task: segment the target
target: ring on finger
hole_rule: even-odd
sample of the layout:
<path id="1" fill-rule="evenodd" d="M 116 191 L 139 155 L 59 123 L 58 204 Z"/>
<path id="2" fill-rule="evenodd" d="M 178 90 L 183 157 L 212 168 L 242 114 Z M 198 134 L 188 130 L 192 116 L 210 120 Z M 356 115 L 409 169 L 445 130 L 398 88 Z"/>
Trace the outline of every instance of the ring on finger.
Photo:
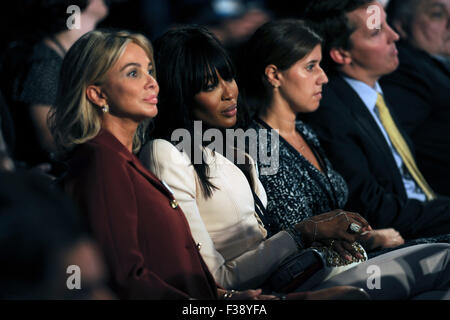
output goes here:
<path id="1" fill-rule="evenodd" d="M 359 233 L 361 229 L 361 226 L 356 223 L 351 223 L 348 228 L 348 232 L 351 233 Z"/>

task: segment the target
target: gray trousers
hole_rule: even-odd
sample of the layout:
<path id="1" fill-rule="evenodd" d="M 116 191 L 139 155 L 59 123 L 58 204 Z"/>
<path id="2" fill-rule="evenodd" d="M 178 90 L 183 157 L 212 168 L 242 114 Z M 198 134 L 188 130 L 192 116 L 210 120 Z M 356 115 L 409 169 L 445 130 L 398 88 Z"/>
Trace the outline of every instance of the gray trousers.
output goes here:
<path id="1" fill-rule="evenodd" d="M 375 300 L 412 299 L 443 299 L 450 300 L 450 244 L 442 243 L 437 243 L 433 244 L 421 244 L 396 250 L 373 258 L 328 280 L 313 288 L 313 290 L 342 285 L 349 285 L 362 288 Z"/>

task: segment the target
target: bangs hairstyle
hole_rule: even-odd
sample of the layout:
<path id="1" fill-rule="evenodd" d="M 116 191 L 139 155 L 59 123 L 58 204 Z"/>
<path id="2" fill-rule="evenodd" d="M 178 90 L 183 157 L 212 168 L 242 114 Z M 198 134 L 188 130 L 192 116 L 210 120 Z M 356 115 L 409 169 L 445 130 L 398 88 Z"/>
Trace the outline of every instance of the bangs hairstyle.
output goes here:
<path id="1" fill-rule="evenodd" d="M 248 113 L 247 119 L 251 119 L 259 114 L 265 114 L 273 98 L 273 87 L 269 82 L 265 74 L 265 70 L 268 65 L 273 64 L 281 71 L 287 70 L 298 61 L 302 59 L 306 56 L 318 45 L 322 44 L 322 38 L 309 27 L 304 21 L 295 19 L 284 19 L 269 22 L 260 27 L 253 35 L 246 44 L 242 53 L 243 58 L 238 65 L 238 82 L 240 89 L 240 94 Z"/>
<path id="2" fill-rule="evenodd" d="M 206 28 L 194 25 L 176 27 L 168 31 L 155 41 L 155 61 L 158 66 L 158 81 L 160 89 L 159 100 L 160 109 L 156 119 L 154 135 L 169 140 L 174 129 L 183 128 L 193 131 L 193 119 L 192 109 L 195 95 L 204 90 L 210 85 L 216 86 L 218 82 L 217 72 L 225 80 L 232 80 L 235 76 L 235 70 L 229 56 L 216 37 Z"/>
<path id="3" fill-rule="evenodd" d="M 98 134 L 101 128 L 101 109 L 90 101 L 87 97 L 86 90 L 89 85 L 101 85 L 106 79 L 107 73 L 121 57 L 129 43 L 134 43 L 140 46 L 146 53 L 154 67 L 152 46 L 145 36 L 122 31 L 95 30 L 86 34 L 76 41 L 67 53 L 63 61 L 60 74 L 56 100 L 50 111 L 49 125 L 58 150 L 63 154 L 73 149 L 76 145 L 84 143 L 93 138 Z M 139 125 L 133 141 L 133 152 L 138 152 L 146 136 L 150 118 Z"/>
<path id="4" fill-rule="evenodd" d="M 184 56 L 190 61 L 185 64 L 186 68 L 185 71 L 188 75 L 192 75 L 192 80 L 188 81 L 192 87 L 187 90 L 196 94 L 207 89 L 208 85 L 217 86 L 219 82 L 217 74 L 219 74 L 224 80 L 229 81 L 235 78 L 235 70 L 228 55 L 221 46 L 217 47 L 210 45 L 200 38 L 193 38 L 186 49 L 190 54 Z"/>
<path id="5" fill-rule="evenodd" d="M 152 136 L 156 138 L 160 138 L 171 141 L 172 132 L 177 129 L 182 128 L 190 131 L 191 141 L 191 150 L 185 150 L 193 155 L 195 150 L 199 149 L 203 152 L 203 145 L 194 145 L 194 120 L 193 109 L 195 95 L 206 90 L 208 86 L 215 86 L 219 84 L 218 74 L 225 80 L 231 80 L 235 78 L 235 70 L 228 54 L 219 41 L 207 28 L 194 25 L 176 27 L 168 31 L 155 41 L 155 60 L 158 67 L 158 81 L 160 89 L 159 100 L 159 112 L 155 120 L 155 126 Z M 202 162 L 201 164 L 193 164 L 203 190 L 203 194 L 207 197 L 212 195 L 212 190 L 216 188 L 210 183 L 208 175 L 209 171 L 208 165 Z M 204 123 L 202 128 L 207 129 Z"/>

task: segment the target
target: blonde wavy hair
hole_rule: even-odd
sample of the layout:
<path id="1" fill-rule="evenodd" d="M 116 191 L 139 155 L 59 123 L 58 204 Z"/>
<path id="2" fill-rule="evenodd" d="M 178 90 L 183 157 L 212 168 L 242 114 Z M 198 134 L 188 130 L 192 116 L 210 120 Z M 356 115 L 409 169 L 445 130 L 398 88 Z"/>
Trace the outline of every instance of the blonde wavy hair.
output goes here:
<path id="1" fill-rule="evenodd" d="M 56 101 L 51 108 L 48 123 L 60 155 L 64 154 L 72 150 L 76 145 L 84 143 L 95 137 L 99 133 L 101 126 L 100 108 L 91 102 L 87 97 L 86 90 L 89 85 L 101 85 L 106 79 L 106 74 L 120 58 L 129 43 L 134 43 L 140 46 L 146 53 L 154 66 L 153 49 L 148 39 L 141 34 L 118 31 L 94 30 L 84 35 L 74 43 L 65 56 L 61 69 Z M 150 118 L 139 125 L 133 140 L 133 152 L 137 153 L 145 140 Z"/>

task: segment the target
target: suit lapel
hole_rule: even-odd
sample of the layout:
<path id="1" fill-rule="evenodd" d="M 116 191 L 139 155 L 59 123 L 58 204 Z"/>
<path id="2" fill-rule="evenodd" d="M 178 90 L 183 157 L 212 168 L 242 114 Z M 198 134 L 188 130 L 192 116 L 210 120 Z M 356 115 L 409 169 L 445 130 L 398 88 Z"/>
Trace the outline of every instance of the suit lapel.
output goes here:
<path id="1" fill-rule="evenodd" d="M 363 102 L 354 90 L 340 77 L 336 77 L 336 81 L 332 82 L 336 92 L 340 93 L 336 97 L 341 98 L 342 96 L 341 103 L 349 109 L 356 121 L 356 123 L 361 131 L 378 147 L 383 154 L 392 154 L 381 131 L 370 113 L 365 106 Z"/>
<path id="2" fill-rule="evenodd" d="M 101 129 L 98 135 L 88 143 L 98 143 L 106 146 L 110 148 L 119 154 L 146 179 L 163 193 L 171 199 L 173 199 L 173 194 L 163 185 L 161 181 L 144 167 L 136 156 L 128 151 L 125 146 L 121 144 L 119 140 L 107 130 Z"/>
<path id="3" fill-rule="evenodd" d="M 396 177 L 395 182 L 397 186 L 398 190 L 402 190 L 405 192 L 401 176 L 397 166 L 395 160 L 383 134 L 367 108 L 356 92 L 342 78 L 337 76 L 335 80 L 331 84 L 334 88 L 336 95 L 341 101 L 342 104 L 349 108 L 351 113 L 360 132 L 365 136 L 365 140 L 371 141 L 379 151 L 377 154 L 381 157 L 380 161 L 382 161 L 388 165 L 392 174 Z"/>
<path id="4" fill-rule="evenodd" d="M 150 172 L 142 165 L 137 157 L 134 156 L 129 162 L 132 167 L 133 167 L 143 176 L 153 185 L 172 200 L 173 196 L 172 192 L 167 189 L 162 183 L 159 179 Z"/>

